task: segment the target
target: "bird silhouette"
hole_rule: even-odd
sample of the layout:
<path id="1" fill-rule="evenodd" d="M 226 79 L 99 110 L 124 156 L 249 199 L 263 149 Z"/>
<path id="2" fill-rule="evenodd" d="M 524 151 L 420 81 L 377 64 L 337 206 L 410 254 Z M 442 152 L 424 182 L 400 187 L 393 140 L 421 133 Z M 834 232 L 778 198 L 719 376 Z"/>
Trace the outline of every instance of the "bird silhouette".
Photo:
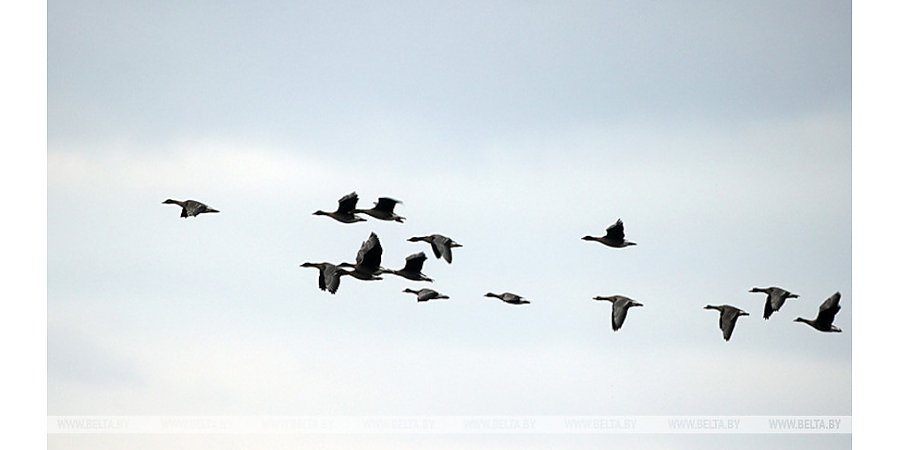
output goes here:
<path id="1" fill-rule="evenodd" d="M 182 208 L 181 215 L 182 218 L 193 217 L 205 213 L 217 213 L 221 211 L 213 209 L 198 201 L 192 200 L 188 200 L 182 201 L 170 199 L 166 199 L 162 204 L 176 204 Z"/>
<path id="2" fill-rule="evenodd" d="M 596 237 L 588 235 L 583 237 L 582 240 L 593 241 L 599 242 L 610 247 L 621 248 L 634 245 L 638 245 L 636 243 L 626 240 L 624 236 L 624 225 L 620 218 L 616 223 L 610 226 L 606 230 L 606 235 L 600 237 Z"/>

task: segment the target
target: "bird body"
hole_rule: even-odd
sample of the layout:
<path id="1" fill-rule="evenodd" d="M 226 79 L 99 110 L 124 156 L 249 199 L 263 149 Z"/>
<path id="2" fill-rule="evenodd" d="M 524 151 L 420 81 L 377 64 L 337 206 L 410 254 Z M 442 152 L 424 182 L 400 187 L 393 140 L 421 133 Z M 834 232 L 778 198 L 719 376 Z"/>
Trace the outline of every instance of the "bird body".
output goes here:
<path id="1" fill-rule="evenodd" d="M 452 263 L 452 254 L 451 249 L 454 248 L 463 247 L 451 239 L 445 236 L 438 234 L 433 234 L 428 236 L 414 237 L 409 238 L 408 241 L 415 242 L 424 241 L 430 244 L 436 258 L 440 259 L 441 258 L 445 259 L 448 263 Z"/>
<path id="2" fill-rule="evenodd" d="M 720 328 L 723 333 L 723 337 L 725 341 L 729 341 L 734 329 L 737 319 L 741 316 L 749 315 L 748 313 L 738 308 L 728 305 L 706 305 L 703 309 L 711 309 L 718 310 L 720 314 L 719 325 Z"/>
<path id="3" fill-rule="evenodd" d="M 634 245 L 638 245 L 636 243 L 626 240 L 624 236 L 624 225 L 620 218 L 616 223 L 610 226 L 606 230 L 606 235 L 601 237 L 589 236 L 584 236 L 581 240 L 594 241 L 599 242 L 610 247 L 617 248 L 621 248 Z"/>
<path id="4" fill-rule="evenodd" d="M 627 310 L 631 307 L 642 307 L 642 304 L 622 295 L 615 295 L 606 297 L 598 296 L 593 298 L 594 300 L 603 301 L 608 301 L 612 303 L 611 323 L 613 331 L 618 331 L 622 326 L 625 320 L 627 314 Z"/>
<path id="5" fill-rule="evenodd" d="M 314 263 L 306 262 L 300 265 L 303 267 L 310 267 L 317 268 L 319 272 L 318 283 L 321 290 L 330 292 L 332 294 L 336 293 L 340 282 L 340 276 L 338 273 L 338 267 L 333 264 L 325 262 L 319 263 Z"/>
<path id="6" fill-rule="evenodd" d="M 380 220 L 403 222 L 405 218 L 395 214 L 393 210 L 396 204 L 402 203 L 401 201 L 385 197 L 380 197 L 373 208 L 367 209 L 354 209 L 352 213 L 363 213 Z"/>
<path id="7" fill-rule="evenodd" d="M 842 332 L 841 329 L 833 325 L 836 314 L 840 311 L 841 307 L 839 303 L 841 296 L 840 292 L 837 292 L 824 301 L 820 306 L 818 314 L 816 318 L 812 320 L 798 317 L 794 321 L 805 323 L 822 332 Z"/>
<path id="8" fill-rule="evenodd" d="M 780 309 L 788 298 L 797 298 L 797 295 L 778 287 L 759 288 L 755 287 L 748 292 L 755 293 L 766 293 L 767 295 L 763 316 L 767 321 L 772 314 Z"/>
<path id="9" fill-rule="evenodd" d="M 208 206 L 198 201 L 192 200 L 188 200 L 182 201 L 170 199 L 166 199 L 162 204 L 176 204 L 182 208 L 181 215 L 182 218 L 192 217 L 204 213 L 218 213 L 219 211 L 208 207 Z"/>
<path id="10" fill-rule="evenodd" d="M 445 295 L 431 289 L 425 288 L 415 290 L 407 288 L 402 292 L 407 293 L 412 293 L 417 295 L 417 302 L 423 302 L 438 299 L 449 299 L 449 297 Z"/>
<path id="11" fill-rule="evenodd" d="M 528 304 L 531 302 L 516 294 L 505 292 L 499 295 L 491 292 L 485 293 L 485 297 L 491 297 L 499 299 L 504 302 L 510 304 L 517 305 Z"/>
<path id="12" fill-rule="evenodd" d="M 313 213 L 313 215 L 325 215 L 343 223 L 353 223 L 362 221 L 366 221 L 366 219 L 358 216 L 354 213 L 358 200 L 358 196 L 355 191 L 344 196 L 338 201 L 339 203 L 337 210 L 333 212 L 328 212 L 320 210 Z"/>
<path id="13" fill-rule="evenodd" d="M 421 271 L 427 256 L 422 252 L 421 252 L 407 256 L 404 268 L 397 270 L 384 269 L 382 273 L 387 273 L 400 276 L 413 281 L 423 281 L 432 282 L 433 280 L 424 275 Z"/>

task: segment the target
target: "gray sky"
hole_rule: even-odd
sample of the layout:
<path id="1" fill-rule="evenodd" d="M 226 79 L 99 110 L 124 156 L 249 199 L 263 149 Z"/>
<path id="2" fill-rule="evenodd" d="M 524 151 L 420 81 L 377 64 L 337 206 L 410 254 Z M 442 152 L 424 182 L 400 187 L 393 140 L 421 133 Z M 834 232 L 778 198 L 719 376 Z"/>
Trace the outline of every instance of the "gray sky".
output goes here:
<path id="1" fill-rule="evenodd" d="M 48 8 L 48 411 L 50 415 L 255 414 L 313 415 L 484 414 L 591 415 L 851 415 L 850 2 L 392 2 L 378 6 L 337 2 L 50 2 Z M 317 290 L 314 270 L 297 268 L 302 261 L 349 261 L 372 230 L 382 238 L 385 266 L 397 268 L 411 252 L 429 252 L 424 271 L 451 300 L 418 305 L 403 289 L 422 285 L 393 277 L 374 284 L 346 278 L 335 297 Z M 370 221 L 349 226 L 312 214 L 354 190 L 365 207 L 379 196 L 398 197 L 405 224 Z M 835 291 L 842 292 L 841 334 L 821 334 L 791 319 L 814 316 L 820 303 Z M 609 306 L 590 297 L 623 293 L 643 303 L 616 334 L 609 327 Z M 767 322 L 761 319 L 764 295 L 747 293 L 750 287 L 778 285 L 800 294 Z M 407 237 L 438 232 L 463 243 L 450 266 Z M 752 313 L 739 321 L 730 343 L 722 341 L 715 313 L 700 309 L 706 304 L 730 303 Z M 579 240 L 585 234 L 598 235 L 619 217 L 638 246 L 619 250 Z M 165 198 L 195 198 L 223 213 L 183 220 Z M 807 440 L 785 437 L 774 445 L 846 448 L 846 439 Z M 481 297 L 487 291 L 520 293 L 534 302 L 519 308 Z M 662 436 L 660 446 L 722 446 L 708 439 Z M 416 447 L 418 442 L 400 438 L 371 445 Z M 57 437 L 51 446 L 78 447 L 77 441 Z M 485 437 L 485 446 L 516 445 Z"/>

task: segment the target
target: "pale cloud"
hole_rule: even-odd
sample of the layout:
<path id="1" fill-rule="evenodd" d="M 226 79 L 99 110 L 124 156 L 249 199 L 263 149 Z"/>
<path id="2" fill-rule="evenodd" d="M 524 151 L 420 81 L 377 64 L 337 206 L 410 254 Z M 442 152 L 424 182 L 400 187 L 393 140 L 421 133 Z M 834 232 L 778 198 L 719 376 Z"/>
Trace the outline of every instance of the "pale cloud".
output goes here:
<path id="1" fill-rule="evenodd" d="M 152 148 L 132 142 L 96 148 L 86 152 L 70 148 L 51 148 L 48 157 L 48 176 L 51 188 L 77 188 L 89 190 L 147 189 L 162 186 L 175 190 L 224 188 L 230 191 L 249 191 L 269 190 L 299 182 L 311 187 L 330 178 L 324 162 L 311 158 L 296 158 L 282 150 L 251 144 L 242 144 L 219 139 L 196 139 L 177 142 L 163 148 Z"/>

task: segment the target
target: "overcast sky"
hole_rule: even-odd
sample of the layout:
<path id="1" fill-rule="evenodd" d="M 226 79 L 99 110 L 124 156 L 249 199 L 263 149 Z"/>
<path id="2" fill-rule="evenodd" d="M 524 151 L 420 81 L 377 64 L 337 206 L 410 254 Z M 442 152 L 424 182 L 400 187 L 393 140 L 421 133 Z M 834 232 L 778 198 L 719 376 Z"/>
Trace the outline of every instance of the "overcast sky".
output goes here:
<path id="1" fill-rule="evenodd" d="M 49 1 L 48 6 L 48 414 L 53 415 L 693 415 L 851 415 L 851 257 L 850 1 L 736 2 L 291 2 Z M 352 261 L 362 241 L 373 231 L 381 237 L 386 267 L 399 268 L 408 254 L 427 251 L 424 270 L 450 301 L 419 304 L 402 289 L 426 285 L 394 277 L 375 283 L 346 278 L 335 296 L 317 290 L 316 271 L 297 267 L 305 261 Z M 847 448 L 850 436 L 653 436 L 659 447 Z M 356 190 L 363 208 L 382 195 L 400 199 L 403 224 L 373 220 L 347 225 L 310 213 L 336 208 L 338 197 Z M 365 441 L 383 448 L 469 445 L 522 448 L 524 437 L 443 436 Z M 792 319 L 814 317 L 822 301 L 838 290 L 843 294 L 837 334 L 822 334 Z M 450 266 L 407 237 L 441 232 L 462 244 Z M 767 322 L 761 318 L 765 296 L 746 291 L 773 284 L 800 294 Z M 610 330 L 610 306 L 590 297 L 622 293 L 640 302 L 617 333 Z M 726 344 L 708 304 L 731 304 L 748 311 Z M 635 247 L 612 249 L 579 238 L 600 234 L 619 217 Z M 183 219 L 166 198 L 199 199 L 222 213 Z M 111 437 L 53 436 L 51 448 L 122 446 Z M 595 446 L 597 437 L 554 437 L 527 442 L 537 446 Z M 487 291 L 519 293 L 533 304 L 516 307 L 482 297 Z M 354 438 L 317 437 L 308 446 L 361 446 Z M 144 448 L 171 448 L 164 436 L 142 437 Z M 222 441 L 199 439 L 190 448 L 222 448 Z"/>

